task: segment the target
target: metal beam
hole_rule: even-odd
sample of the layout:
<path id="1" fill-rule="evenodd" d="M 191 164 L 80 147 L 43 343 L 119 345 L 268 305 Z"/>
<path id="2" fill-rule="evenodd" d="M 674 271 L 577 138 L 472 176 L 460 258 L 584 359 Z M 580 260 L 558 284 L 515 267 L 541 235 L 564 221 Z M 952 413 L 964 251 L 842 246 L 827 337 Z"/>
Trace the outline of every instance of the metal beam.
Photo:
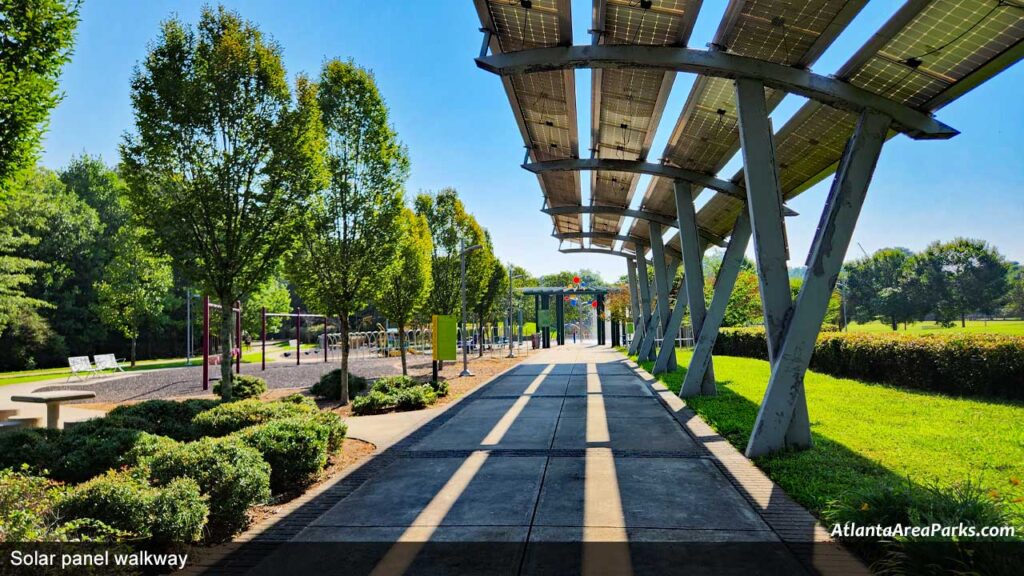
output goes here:
<path id="1" fill-rule="evenodd" d="M 853 135 L 848 143 L 832 186 L 806 262 L 807 270 L 790 322 L 773 366 L 768 385 L 746 451 L 747 457 L 755 457 L 790 446 L 807 446 L 810 437 L 809 424 L 798 423 L 807 430 L 794 430 L 804 396 L 804 375 L 808 367 L 820 329 L 875 168 L 892 119 L 871 111 L 862 114 Z"/>
<path id="2" fill-rule="evenodd" d="M 662 337 L 662 345 L 658 350 L 652 373 L 656 375 L 675 370 L 675 341 L 682 323 L 688 304 L 688 298 L 685 290 L 681 289 L 677 291 L 676 301 L 665 327 Z M 685 283 L 685 274 L 683 280 Z"/>
<path id="3" fill-rule="evenodd" d="M 640 161 L 597 158 L 587 159 L 567 159 L 525 163 L 521 167 L 535 174 L 568 171 L 611 171 L 649 175 L 690 182 L 731 196 L 745 202 L 746 194 L 742 187 L 732 182 L 719 179 L 704 173 L 662 164 Z"/>
<path id="4" fill-rule="evenodd" d="M 788 258 L 780 188 L 771 127 L 764 95 L 764 86 L 759 80 L 737 79 L 736 84 L 736 99 L 750 219 L 754 243 L 754 250 L 767 337 L 769 362 L 775 365 L 792 309 L 792 301 L 787 264 Z M 803 437 L 793 439 L 794 444 L 809 445 L 810 440 L 806 401 L 802 394 L 793 400 L 797 407 L 793 421 L 793 433 Z"/>
<path id="5" fill-rule="evenodd" d="M 562 233 L 554 232 L 551 237 L 561 240 L 603 239 L 608 240 L 618 241 L 631 244 L 635 247 L 641 245 L 647 239 L 630 236 L 617 234 L 610 232 L 568 232 Z M 667 253 L 672 257 L 678 259 L 682 258 L 681 252 L 666 246 Z"/>
<path id="6" fill-rule="evenodd" d="M 929 114 L 834 78 L 813 73 L 806 70 L 724 52 L 660 46 L 598 45 L 539 48 L 487 56 L 475 59 L 479 68 L 503 76 L 546 71 L 597 68 L 604 69 L 636 68 L 670 70 L 731 79 L 755 79 L 770 87 L 796 94 L 842 109 L 858 112 L 873 110 L 891 117 L 894 128 L 915 139 L 947 139 L 959 134 L 956 130 L 936 120 Z"/>
<path id="7" fill-rule="evenodd" d="M 633 258 L 627 258 L 627 276 L 630 299 L 630 310 L 634 326 L 634 336 L 631 340 L 628 350 L 630 356 L 635 353 L 638 342 L 636 336 L 642 332 L 641 327 L 641 321 L 636 265 L 636 260 Z"/>
<path id="8" fill-rule="evenodd" d="M 692 194 L 691 185 L 677 180 L 674 184 L 674 192 L 678 218 L 683 259 L 685 290 L 689 304 L 692 333 L 695 343 L 702 330 L 706 315 L 706 306 L 704 298 L 704 281 L 702 261 L 703 252 L 697 230 L 696 215 Z M 717 392 L 713 368 L 709 362 L 705 372 L 701 387 L 702 394 L 713 395 Z"/>
<path id="9" fill-rule="evenodd" d="M 641 313 L 643 320 L 643 332 L 640 336 L 640 341 L 636 351 L 639 360 L 644 360 L 649 354 L 656 332 L 653 319 L 656 309 L 652 302 L 650 282 L 647 266 L 648 262 L 645 260 L 637 260 L 637 269 L 641 308 Z"/>
<path id="10" fill-rule="evenodd" d="M 587 253 L 607 255 L 628 258 L 634 258 L 648 262 L 643 257 L 636 254 L 618 250 L 592 247 L 583 247 L 579 248 L 560 248 L 559 252 L 568 254 L 579 253 Z"/>
<path id="11" fill-rule="evenodd" d="M 651 248 L 654 267 L 655 284 L 658 306 L 657 326 L 661 329 L 663 337 L 662 347 L 668 346 L 674 348 L 674 340 L 666 339 L 668 325 L 670 317 L 669 299 L 670 283 L 665 257 L 663 234 L 660 224 L 650 223 Z M 656 360 L 656 355 L 652 347 L 648 360 Z M 673 369 L 673 363 L 669 362 L 669 370 Z"/>
<path id="12" fill-rule="evenodd" d="M 657 223 L 666 227 L 677 228 L 678 220 L 672 217 L 652 212 L 614 206 L 592 206 L 569 206 L 549 207 L 541 208 L 543 213 L 553 216 L 588 214 L 605 214 L 632 218 Z M 726 246 L 725 239 L 704 228 L 699 228 L 700 233 L 713 244 L 722 247 Z M 784 206 L 782 208 L 784 216 L 796 216 L 798 213 Z"/>
<path id="13" fill-rule="evenodd" d="M 740 270 L 750 237 L 749 215 L 745 212 L 741 212 L 734 225 L 727 248 L 715 279 L 714 293 L 699 334 L 695 336 L 694 350 L 679 396 L 685 398 L 707 393 L 704 384 L 705 380 L 704 376 L 711 364 L 713 348 Z"/>

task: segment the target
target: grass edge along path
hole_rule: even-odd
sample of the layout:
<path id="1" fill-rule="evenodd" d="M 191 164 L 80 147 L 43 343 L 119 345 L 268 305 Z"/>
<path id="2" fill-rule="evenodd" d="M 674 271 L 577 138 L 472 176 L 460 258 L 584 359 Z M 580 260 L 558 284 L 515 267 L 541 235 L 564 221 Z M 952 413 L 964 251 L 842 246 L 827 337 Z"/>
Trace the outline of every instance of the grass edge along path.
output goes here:
<path id="1" fill-rule="evenodd" d="M 1024 509 L 1024 405 L 1009 402 L 958 398 L 835 377 L 808 371 L 805 380 L 814 446 L 806 451 L 788 451 L 754 459 L 754 463 L 788 494 L 818 517 L 830 502 L 880 483 L 892 486 L 909 481 L 924 486 L 936 484 L 943 487 L 968 481 L 981 483 L 992 498 L 1009 502 L 1020 511 Z M 770 372 L 767 361 L 736 357 L 714 356 L 718 396 L 686 399 L 686 404 L 741 452 L 745 449 Z M 692 352 L 680 349 L 677 353 L 679 369 L 655 377 L 677 394 Z M 653 362 L 639 362 L 650 373 Z"/>

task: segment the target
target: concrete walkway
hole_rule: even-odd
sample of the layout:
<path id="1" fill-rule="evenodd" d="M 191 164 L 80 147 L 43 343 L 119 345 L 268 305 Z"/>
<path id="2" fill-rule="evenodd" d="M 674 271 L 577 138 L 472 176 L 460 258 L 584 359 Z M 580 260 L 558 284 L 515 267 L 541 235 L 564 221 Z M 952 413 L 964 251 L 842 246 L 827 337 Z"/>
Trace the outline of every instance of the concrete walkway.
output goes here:
<path id="1" fill-rule="evenodd" d="M 298 510 L 263 537 L 263 545 L 213 569 L 218 573 L 297 574 L 301 573 L 388 574 L 756 574 L 867 573 L 844 550 L 828 542 L 822 527 L 663 387 L 614 350 L 579 345 L 544 351 L 500 376 L 434 417 L 413 433 L 320 498 Z"/>

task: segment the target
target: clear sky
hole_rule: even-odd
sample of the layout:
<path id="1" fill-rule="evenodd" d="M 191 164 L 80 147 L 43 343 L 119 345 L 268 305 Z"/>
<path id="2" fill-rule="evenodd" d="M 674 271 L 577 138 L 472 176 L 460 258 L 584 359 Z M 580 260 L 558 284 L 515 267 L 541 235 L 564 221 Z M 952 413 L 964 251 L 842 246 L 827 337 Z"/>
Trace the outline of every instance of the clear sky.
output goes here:
<path id="1" fill-rule="evenodd" d="M 373 71 L 391 110 L 394 126 L 410 151 L 412 166 L 408 194 L 455 186 L 469 209 L 492 234 L 499 258 L 524 266 L 536 275 L 568 269 L 590 268 L 613 280 L 625 272 L 624 259 L 600 255 L 559 254 L 549 218 L 538 211 L 543 200 L 535 177 L 520 168 L 524 146 L 498 78 L 476 68 L 473 60 L 481 46 L 479 23 L 471 0 L 247 0 L 225 2 L 280 43 L 290 78 L 303 71 L 315 76 L 325 58 L 350 58 Z M 987 239 L 1012 260 L 1024 260 L 1024 74 L 1021 63 L 942 110 L 938 117 L 963 133 L 945 142 L 914 142 L 900 135 L 885 146 L 854 239 L 869 253 L 888 245 L 919 249 L 934 240 L 965 236 Z M 117 161 L 117 144 L 132 121 L 128 82 L 133 68 L 145 55 L 147 44 L 156 38 L 160 21 L 174 13 L 194 23 L 203 3 L 199 1 L 159 1 L 85 0 L 73 58 L 64 71 L 61 84 L 66 97 L 53 114 L 42 163 L 58 169 L 79 153 L 99 154 L 111 164 Z M 832 73 L 897 9 L 898 1 L 871 1 L 814 68 L 819 73 Z M 801 216 L 787 220 L 793 266 L 802 265 L 827 192 L 828 180 L 789 203 Z M 650 155 L 658 158 L 692 84 L 693 76 L 678 76 Z M 703 49 L 710 40 L 726 6 L 725 0 L 705 0 L 689 46 Z M 590 71 L 576 73 L 581 149 L 588 148 Z M 572 0 L 575 43 L 589 43 L 591 0 Z M 774 126 L 781 126 L 803 102 L 790 95 L 773 114 Z M 739 164 L 736 157 L 722 173 L 731 178 Z M 634 202 L 638 205 L 648 180 L 642 179 Z M 848 258 L 861 256 L 860 248 L 852 243 Z M 698 207 L 710 195 L 706 191 L 698 200 Z"/>

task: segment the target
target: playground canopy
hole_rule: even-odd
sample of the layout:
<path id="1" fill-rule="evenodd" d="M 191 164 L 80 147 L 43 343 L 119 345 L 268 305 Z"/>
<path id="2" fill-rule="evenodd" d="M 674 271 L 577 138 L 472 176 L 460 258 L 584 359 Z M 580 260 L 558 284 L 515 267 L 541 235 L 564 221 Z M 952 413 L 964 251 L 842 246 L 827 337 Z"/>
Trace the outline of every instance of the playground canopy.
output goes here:
<path id="1" fill-rule="evenodd" d="M 866 4 L 866 0 L 814 0 L 798 3 L 781 0 L 730 0 L 708 50 L 687 48 L 701 0 L 593 0 L 589 43 L 573 45 L 570 0 L 473 0 L 485 35 L 477 66 L 500 77 L 527 150 L 524 167 L 536 174 L 562 252 L 595 252 L 626 257 L 637 334 L 629 350 L 655 362 L 655 373 L 674 368 L 673 343 L 687 308 L 697 343 L 681 395 L 714 394 L 711 350 L 748 241 L 753 236 L 772 373 L 747 451 L 751 457 L 788 446 L 807 447 L 811 439 L 802 379 L 884 141 L 903 133 L 913 139 L 947 139 L 958 134 L 932 114 L 1024 57 L 1024 4 L 1018 0 L 908 0 L 835 74 L 821 75 L 810 68 Z M 794 302 L 789 289 L 785 202 L 835 174 L 806 263 L 807 270 L 799 297 Z M 679 72 L 698 75 L 658 161 L 648 159 L 655 131 L 662 122 L 672 83 Z M 590 158 L 579 154 L 574 70 L 592 69 Z M 704 303 L 701 255 L 712 244 L 727 247 L 710 307 Z M 809 99 L 777 132 L 768 116 L 787 93 Z M 739 151 L 744 167 L 729 179 L 718 174 Z M 678 267 L 687 271 L 673 307 L 668 299 Z M 632 208 L 641 174 L 652 176 L 636 210 Z M 580 172 L 590 172 L 590 199 L 582 201 Z M 698 211 L 694 201 L 706 189 L 710 195 Z M 654 286 L 648 283 L 647 265 L 654 268 Z M 657 347 L 655 333 L 666 335 Z"/>

